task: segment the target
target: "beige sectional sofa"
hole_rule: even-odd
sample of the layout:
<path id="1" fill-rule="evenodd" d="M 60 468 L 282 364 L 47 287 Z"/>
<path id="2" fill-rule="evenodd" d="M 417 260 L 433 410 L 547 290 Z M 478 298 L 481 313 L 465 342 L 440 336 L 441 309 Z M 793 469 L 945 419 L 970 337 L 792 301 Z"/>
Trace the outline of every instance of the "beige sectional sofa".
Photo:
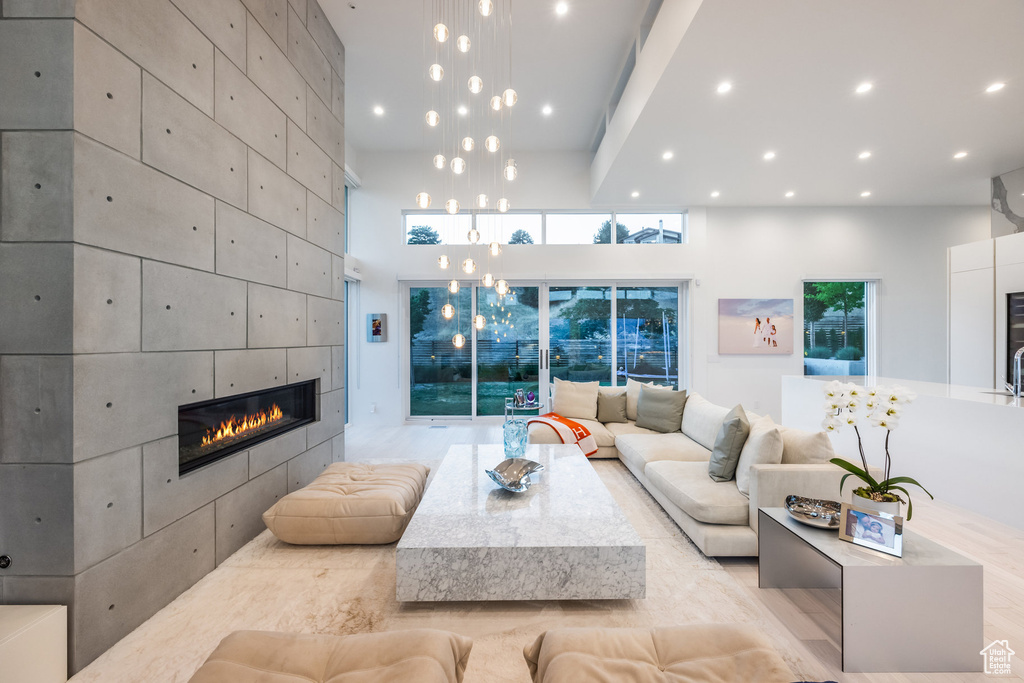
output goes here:
<path id="1" fill-rule="evenodd" d="M 694 392 L 687 396 L 678 428 L 664 432 L 637 426 L 638 411 L 642 409 L 640 384 L 630 379 L 626 387 L 626 422 L 602 422 L 597 419 L 597 397 L 622 392 L 623 388 L 592 386 L 581 390 L 582 383 L 557 383 L 551 400 L 552 410 L 578 422 L 591 430 L 599 448 L 593 458 L 619 458 L 701 551 L 710 556 L 757 556 L 757 511 L 759 507 L 780 507 L 789 494 L 836 499 L 843 470 L 827 462 L 834 454 L 827 434 L 788 429 L 774 423 L 770 417 L 746 413 L 751 433 L 743 445 L 734 479 L 717 482 L 709 476 L 709 462 L 730 408 L 716 406 Z M 531 443 L 560 443 L 559 437 L 549 426 L 531 423 L 528 436 Z M 588 392 L 594 396 L 594 410 L 590 410 Z M 559 391 L 572 399 L 559 401 Z"/>

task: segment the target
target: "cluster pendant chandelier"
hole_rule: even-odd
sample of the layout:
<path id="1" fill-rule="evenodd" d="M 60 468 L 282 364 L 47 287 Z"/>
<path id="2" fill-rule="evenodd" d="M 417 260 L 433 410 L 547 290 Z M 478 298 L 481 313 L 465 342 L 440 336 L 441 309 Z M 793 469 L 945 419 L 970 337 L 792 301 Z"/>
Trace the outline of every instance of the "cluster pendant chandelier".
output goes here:
<path id="1" fill-rule="evenodd" d="M 440 270 L 458 269 L 446 288 L 451 296 L 460 291 L 459 276 L 474 276 L 483 287 L 493 288 L 500 298 L 508 294 L 511 288 L 500 276 L 500 264 L 495 260 L 501 253 L 501 216 L 512 208 L 506 193 L 507 185 L 518 177 L 516 161 L 509 156 L 512 110 L 519 97 L 511 85 L 511 0 L 424 0 L 428 37 L 425 41 L 425 134 L 432 148 L 429 169 L 424 176 L 428 188 L 443 199 L 449 245 L 462 241 L 462 235 L 455 235 L 459 214 L 469 211 L 488 226 L 489 241 L 482 243 L 482 233 L 473 226 L 465 236 L 467 246 L 465 258 L 453 258 L 445 253 L 436 260 Z M 450 298 L 440 311 L 446 320 L 460 317 L 459 298 Z M 434 201 L 426 188 L 415 196 L 416 207 L 428 210 Z M 481 331 L 487 323 L 483 315 L 475 315 L 472 326 Z M 467 339 L 459 332 L 451 339 L 455 347 L 462 348 Z M 499 270 L 497 278 L 491 270 Z"/>

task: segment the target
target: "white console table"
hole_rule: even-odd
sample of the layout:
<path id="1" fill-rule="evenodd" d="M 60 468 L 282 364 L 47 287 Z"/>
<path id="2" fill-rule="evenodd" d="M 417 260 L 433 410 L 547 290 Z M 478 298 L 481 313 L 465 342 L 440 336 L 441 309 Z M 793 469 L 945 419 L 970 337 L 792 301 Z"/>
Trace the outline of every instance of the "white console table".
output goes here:
<path id="1" fill-rule="evenodd" d="M 841 541 L 836 531 L 810 527 L 793 519 L 783 508 L 760 508 L 759 513 L 759 588 L 837 588 L 841 589 L 842 665 L 843 672 L 962 672 L 982 670 L 983 626 L 983 566 L 910 531 L 904 531 L 903 558 L 897 558 Z"/>
<path id="2" fill-rule="evenodd" d="M 60 605 L 1 605 L 0 610 L 0 680 L 39 683 L 67 683 L 67 607 Z"/>

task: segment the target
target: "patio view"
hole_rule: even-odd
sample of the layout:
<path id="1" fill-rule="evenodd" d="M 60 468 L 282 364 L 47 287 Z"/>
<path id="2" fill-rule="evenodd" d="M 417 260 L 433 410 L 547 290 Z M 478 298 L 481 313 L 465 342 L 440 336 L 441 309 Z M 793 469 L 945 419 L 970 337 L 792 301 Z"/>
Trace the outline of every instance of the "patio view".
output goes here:
<path id="1" fill-rule="evenodd" d="M 866 320 L 865 313 L 867 283 L 863 282 L 804 282 L 804 375 L 867 375 Z"/>

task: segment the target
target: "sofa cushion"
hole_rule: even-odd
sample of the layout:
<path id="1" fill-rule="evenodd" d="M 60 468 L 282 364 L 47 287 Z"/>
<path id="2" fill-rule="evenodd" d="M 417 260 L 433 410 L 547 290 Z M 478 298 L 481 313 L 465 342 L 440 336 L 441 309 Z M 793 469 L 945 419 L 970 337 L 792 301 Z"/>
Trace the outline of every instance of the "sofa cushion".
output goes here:
<path id="1" fill-rule="evenodd" d="M 658 434 L 658 432 L 640 427 L 636 426 L 635 422 L 631 421 L 627 421 L 623 423 L 609 423 L 604 426 L 618 439 L 619 436 L 631 434 Z"/>
<path id="2" fill-rule="evenodd" d="M 584 419 L 595 420 L 597 416 L 597 399 L 599 382 L 573 382 L 565 381 L 555 378 L 552 393 L 552 411 L 570 419 Z"/>
<path id="3" fill-rule="evenodd" d="M 782 462 L 783 448 L 783 437 L 770 417 L 765 416 L 755 421 L 751 421 L 749 434 L 740 454 L 735 474 L 737 489 L 745 495 L 749 495 L 750 475 L 751 466 L 757 464 L 778 464 Z"/>
<path id="4" fill-rule="evenodd" d="M 701 522 L 718 524 L 749 525 L 749 499 L 738 491 L 734 481 L 716 482 L 708 477 L 707 463 L 701 462 L 688 462 L 663 460 L 648 463 L 644 471 L 652 485 L 688 515 Z"/>
<path id="5" fill-rule="evenodd" d="M 779 424 L 778 429 L 782 433 L 783 445 L 782 464 L 815 464 L 826 463 L 836 455 L 828 435 L 825 431 L 812 432 L 786 427 Z"/>
<path id="6" fill-rule="evenodd" d="M 631 628 L 562 628 L 546 631 L 523 650 L 533 683 L 594 682 L 617 681 L 635 683 L 678 683 L 742 681 L 746 683 L 783 683 L 794 679 L 786 664 L 763 635 L 754 626 L 746 624 L 690 624 L 649 629 Z"/>
<path id="7" fill-rule="evenodd" d="M 637 419 L 637 410 L 639 399 L 641 386 L 655 386 L 653 382 L 641 383 L 628 377 L 626 382 L 627 400 L 627 419 L 634 421 Z"/>
<path id="8" fill-rule="evenodd" d="M 636 424 L 641 427 L 663 433 L 668 433 L 680 431 L 682 417 L 687 396 L 686 391 L 675 391 L 669 388 L 661 387 L 642 386 L 638 403 Z"/>
<path id="9" fill-rule="evenodd" d="M 707 462 L 710 457 L 710 451 L 677 432 L 669 434 L 625 434 L 616 436 L 616 446 L 623 461 L 637 471 L 643 472 L 647 464 L 658 461 L 671 460 L 698 462 L 702 463 L 706 478 Z"/>
<path id="10" fill-rule="evenodd" d="M 696 393 L 691 393 L 687 400 L 682 419 L 681 427 L 684 434 L 709 450 L 713 448 L 723 421 L 730 409 L 715 405 Z"/>
<path id="11" fill-rule="evenodd" d="M 603 424 L 627 422 L 626 407 L 627 403 L 626 394 L 626 389 L 622 387 L 600 387 L 597 398 L 598 404 L 597 420 Z"/>
<path id="12" fill-rule="evenodd" d="M 718 433 L 709 463 L 709 476 L 716 481 L 728 481 L 734 478 L 737 464 L 741 450 L 748 436 L 750 427 L 746 415 L 741 406 L 737 405 L 727 414 Z"/>
<path id="13" fill-rule="evenodd" d="M 297 681 L 312 683 L 377 680 L 398 683 L 456 683 L 462 681 L 472 645 L 471 639 L 452 633 L 429 629 L 414 629 L 338 636 L 249 631 L 236 631 L 225 637 L 191 679 L 189 683 L 215 683 L 249 681 L 263 683 L 293 683 Z"/>

